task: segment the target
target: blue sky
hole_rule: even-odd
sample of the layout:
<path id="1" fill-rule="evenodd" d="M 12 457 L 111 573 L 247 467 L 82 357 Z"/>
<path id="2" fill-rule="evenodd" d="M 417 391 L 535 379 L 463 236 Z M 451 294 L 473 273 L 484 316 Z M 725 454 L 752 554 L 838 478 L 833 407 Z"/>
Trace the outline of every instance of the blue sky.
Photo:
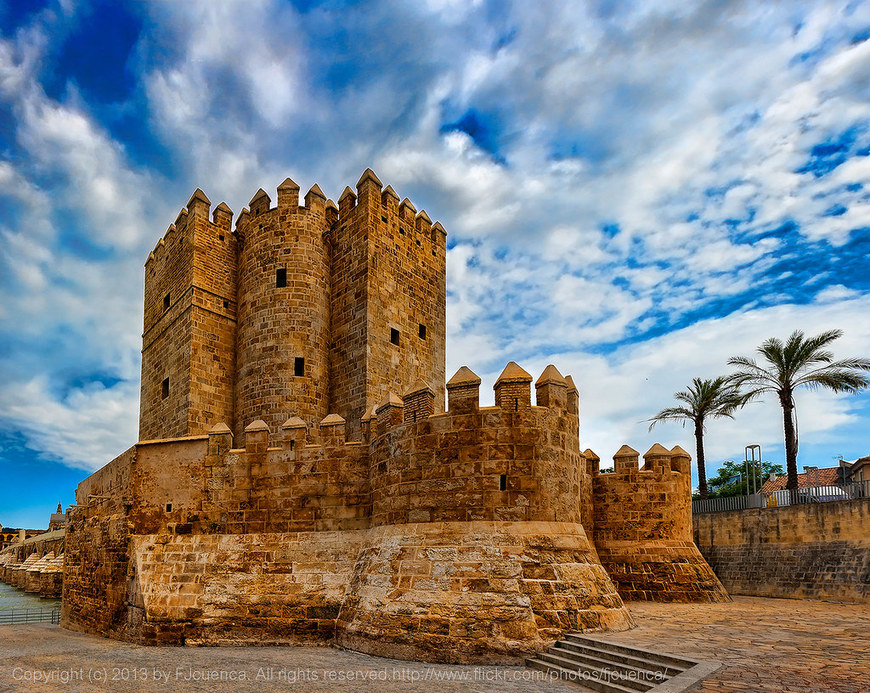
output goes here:
<path id="1" fill-rule="evenodd" d="M 271 192 L 288 174 L 305 189 L 316 181 L 333 199 L 367 167 L 448 229 L 448 372 L 466 363 L 484 378 L 483 397 L 508 359 L 536 374 L 550 361 L 574 377 L 581 391 L 581 442 L 606 460 L 625 442 L 644 452 L 655 440 L 693 450 L 690 432 L 672 424 L 648 434 L 644 422 L 694 377 L 725 373 L 728 355 L 748 354 L 767 337 L 842 327 L 837 355 L 870 355 L 870 8 L 863 2 L 479 2 L 438 0 L 413 3 L 275 2 L 94 2 L 15 0 L 0 5 L 0 428 L 0 523 L 43 526 L 58 499 L 71 504 L 76 482 L 134 443 L 137 429 L 142 270 L 146 255 L 196 187 L 239 211 L 260 186 Z M 803 393 L 798 401 L 802 464 L 826 464 L 870 454 L 870 397 Z M 744 444 L 762 443 L 767 460 L 782 461 L 781 424 L 776 403 L 768 400 L 708 429 L 709 472 L 724 459 L 742 458 Z"/>

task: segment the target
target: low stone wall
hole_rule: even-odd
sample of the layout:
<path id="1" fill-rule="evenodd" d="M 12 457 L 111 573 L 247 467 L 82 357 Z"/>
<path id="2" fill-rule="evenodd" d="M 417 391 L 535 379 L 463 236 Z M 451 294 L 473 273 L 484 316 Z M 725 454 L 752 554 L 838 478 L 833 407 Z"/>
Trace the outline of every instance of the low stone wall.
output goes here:
<path id="1" fill-rule="evenodd" d="M 829 599 L 870 604 L 870 499 L 701 514 L 693 517 L 695 543 L 728 591 L 735 594 L 775 597 Z"/>

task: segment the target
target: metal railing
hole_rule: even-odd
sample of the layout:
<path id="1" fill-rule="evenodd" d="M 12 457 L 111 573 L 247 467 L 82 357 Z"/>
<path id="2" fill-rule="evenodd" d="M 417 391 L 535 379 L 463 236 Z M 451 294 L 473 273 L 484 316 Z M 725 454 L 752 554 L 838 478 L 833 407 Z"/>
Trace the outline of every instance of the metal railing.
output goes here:
<path id="1" fill-rule="evenodd" d="M 870 497 L 870 480 L 840 484 L 822 485 L 790 490 L 785 489 L 772 492 L 692 501 L 692 513 L 697 514 L 759 508 L 770 508 L 817 503 L 855 500 Z"/>
<path id="2" fill-rule="evenodd" d="M 9 625 L 29 623 L 41 623 L 46 622 L 58 625 L 60 622 L 60 607 L 52 608 L 27 608 L 0 610 L 0 625 Z"/>

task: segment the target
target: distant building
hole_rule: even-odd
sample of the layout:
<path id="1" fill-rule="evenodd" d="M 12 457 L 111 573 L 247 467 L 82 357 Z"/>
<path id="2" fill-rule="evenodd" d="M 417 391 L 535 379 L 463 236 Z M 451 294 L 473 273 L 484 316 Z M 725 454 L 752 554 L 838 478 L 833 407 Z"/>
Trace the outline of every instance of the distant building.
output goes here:
<path id="1" fill-rule="evenodd" d="M 870 480 L 870 455 L 851 462 L 842 460 L 837 467 L 815 468 L 798 474 L 798 488 L 839 485 L 855 482 Z M 761 493 L 772 493 L 786 488 L 787 480 L 787 475 L 771 473 L 761 488 Z"/>
<path id="2" fill-rule="evenodd" d="M 47 530 L 29 529 L 24 529 L 8 527 L 4 527 L 0 523 L 0 551 L 21 539 L 21 532 L 24 532 L 24 538 L 29 538 L 43 533 Z"/>

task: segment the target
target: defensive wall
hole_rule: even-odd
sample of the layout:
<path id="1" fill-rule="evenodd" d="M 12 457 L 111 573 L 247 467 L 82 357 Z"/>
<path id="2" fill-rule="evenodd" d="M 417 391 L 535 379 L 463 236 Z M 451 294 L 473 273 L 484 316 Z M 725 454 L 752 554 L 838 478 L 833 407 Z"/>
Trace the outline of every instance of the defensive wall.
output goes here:
<path id="1" fill-rule="evenodd" d="M 80 484 L 68 529 L 62 622 L 65 626 L 143 643 L 328 642 L 375 654 L 435 661 L 517 661 L 569 630 L 621 630 L 633 623 L 593 541 L 593 517 L 601 517 L 602 532 L 621 510 L 649 478 L 657 494 L 686 489 L 688 470 L 680 450 L 655 454 L 656 473 L 640 472 L 631 486 L 607 488 L 608 509 L 596 514 L 580 500 L 594 497 L 593 480 L 578 444 L 578 394 L 572 384 L 550 365 L 535 385 L 536 404 L 531 403 L 532 377 L 512 362 L 495 385 L 497 407 L 479 407 L 479 378 L 464 367 L 447 384 L 449 411 L 435 414 L 436 393 L 422 382 L 401 397 L 392 393 L 360 422 L 361 440 L 348 441 L 344 418 L 330 413 L 314 428 L 292 416 L 277 431 L 257 420 L 245 429 L 245 448 L 236 448 L 230 427 L 219 423 L 205 436 L 141 442 Z M 656 571 L 640 544 L 638 554 L 623 546 L 621 560 Z M 709 600 L 716 590 L 684 588 L 680 598 Z M 689 523 L 687 496 L 671 514 L 686 513 L 673 536 L 681 535 Z M 658 523 L 647 528 L 651 547 L 664 529 Z M 637 589 L 631 598 L 659 598 L 659 592 Z M 686 547 L 670 547 L 677 560 L 691 553 Z M 671 496 L 649 495 L 649 503 L 671 502 Z"/>
<path id="2" fill-rule="evenodd" d="M 732 593 L 770 597 L 828 599 L 870 604 L 870 498 L 852 500 L 697 514 L 693 518 L 694 539 L 698 547 L 725 587 Z"/>
<path id="3" fill-rule="evenodd" d="M 693 542 L 692 531 L 690 455 L 678 446 L 670 451 L 656 443 L 644 456 L 644 464 L 639 468 L 639 453 L 625 445 L 614 455 L 614 472 L 599 474 L 599 458 L 589 449 L 585 455 L 592 480 L 594 520 L 594 540 L 601 560 L 624 599 L 631 601 L 695 601 L 708 602 L 729 601 L 728 594 Z"/>

